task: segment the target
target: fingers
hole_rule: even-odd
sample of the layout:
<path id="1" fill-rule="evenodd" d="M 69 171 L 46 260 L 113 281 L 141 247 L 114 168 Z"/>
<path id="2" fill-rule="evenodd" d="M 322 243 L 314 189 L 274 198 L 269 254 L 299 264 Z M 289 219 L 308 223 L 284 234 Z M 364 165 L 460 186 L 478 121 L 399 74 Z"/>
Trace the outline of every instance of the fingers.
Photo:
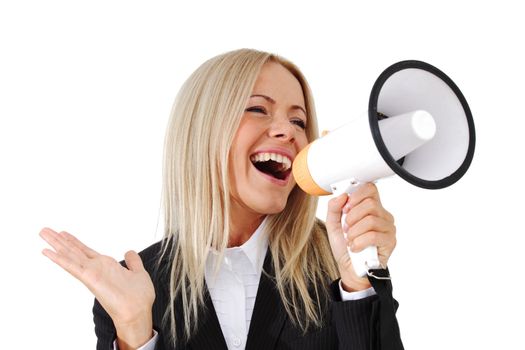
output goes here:
<path id="1" fill-rule="evenodd" d="M 49 249 L 45 249 L 41 252 L 51 260 L 60 266 L 65 270 L 77 278 L 80 276 L 88 258 L 84 252 L 66 238 L 65 232 L 58 233 L 48 228 L 41 229 L 40 235 L 55 251 Z"/>
<path id="2" fill-rule="evenodd" d="M 39 235 L 58 252 L 61 251 L 65 252 L 67 249 L 66 247 L 60 238 L 57 232 L 52 230 L 53 229 L 45 228 L 40 231 Z"/>
<path id="3" fill-rule="evenodd" d="M 128 268 L 130 270 L 135 272 L 144 270 L 144 267 L 141 259 L 139 255 L 134 251 L 128 251 L 125 255 L 125 261 Z"/>
<path id="4" fill-rule="evenodd" d="M 356 194 L 352 194 L 342 211 L 347 214 L 345 220 L 344 231 L 347 235 L 348 243 L 352 251 L 358 252 L 371 245 L 382 249 L 391 252 L 396 244 L 394 219 L 392 215 L 384 209 L 379 201 L 377 190 L 372 183 L 368 188 Z M 352 203 L 359 203 L 354 206 L 352 208 Z"/>
<path id="5" fill-rule="evenodd" d="M 394 217 L 382 206 L 377 188 L 372 182 L 359 186 L 350 196 L 344 194 L 331 199 L 328 203 L 326 226 L 333 254 L 338 262 L 342 275 L 355 277 L 355 273 L 351 266 L 351 259 L 347 251 L 348 247 L 354 252 L 359 252 L 369 246 L 376 246 L 381 264 L 386 267 L 389 258 L 396 244 Z M 343 227 L 341 227 L 341 218 L 345 214 Z M 346 273 L 351 269 L 350 276 Z"/>
<path id="6" fill-rule="evenodd" d="M 393 223 L 394 219 L 392 215 L 382 207 L 377 188 L 374 183 L 367 183 L 362 185 L 354 192 L 349 197 L 346 193 L 331 199 L 328 203 L 328 209 L 326 223 L 328 231 L 337 231 L 341 226 L 341 218 L 342 214 L 348 214 L 345 220 L 346 224 L 343 229 L 345 232 L 354 224 L 368 215 L 373 215 L 381 217 Z"/>
<path id="7" fill-rule="evenodd" d="M 347 214 L 345 220 L 347 227 L 351 227 L 364 218 L 369 215 L 373 216 L 380 217 L 391 223 L 394 223 L 394 217 L 387 211 L 382 207 L 381 203 L 377 202 L 378 201 L 374 198 L 369 197 L 364 199 L 357 205 L 350 210 L 346 204 L 343 210 Z"/>
<path id="8" fill-rule="evenodd" d="M 380 203 L 379 193 L 375 184 L 371 183 L 366 183 L 360 186 L 359 186 L 357 190 L 350 195 L 347 205 L 350 209 L 355 207 L 359 204 L 365 199 L 370 198 L 375 200 Z"/>
<path id="9" fill-rule="evenodd" d="M 370 231 L 358 236 L 351 242 L 350 249 L 354 252 L 359 252 L 369 246 L 374 246 L 386 248 L 390 252 L 395 248 L 396 244 L 396 240 L 395 235 L 390 234 L 381 232 L 373 231 Z"/>
<path id="10" fill-rule="evenodd" d="M 65 238 L 66 240 L 70 242 L 82 251 L 87 257 L 92 258 L 97 257 L 95 256 L 100 255 L 95 251 L 84 244 L 74 236 L 68 233 L 69 232 L 62 231 L 61 233 Z"/>
<path id="11" fill-rule="evenodd" d="M 347 237 L 350 242 L 360 235 L 369 231 L 374 231 L 378 232 L 391 233 L 395 226 L 391 223 L 383 218 L 371 215 L 367 215 L 352 226 L 347 230 Z"/>
<path id="12" fill-rule="evenodd" d="M 66 271 L 72 275 L 77 278 L 81 275 L 82 271 L 82 266 L 73 262 L 72 260 L 63 255 L 55 253 L 55 252 L 49 249 L 44 249 L 42 252 L 43 254 Z"/>
<path id="13" fill-rule="evenodd" d="M 82 270 L 82 261 L 86 258 L 82 256 L 83 253 L 78 251 L 77 247 L 71 247 L 71 244 L 66 241 L 64 237 L 52 230 L 45 227 L 40 233 L 40 235 L 55 251 L 49 249 L 45 249 L 41 252 L 55 263 L 74 276 L 78 278 Z"/>
<path id="14" fill-rule="evenodd" d="M 344 193 L 339 196 L 331 199 L 328 203 L 328 207 L 327 214 L 326 224 L 328 232 L 333 232 L 341 230 L 341 223 L 342 209 L 348 199 L 348 194 Z"/>

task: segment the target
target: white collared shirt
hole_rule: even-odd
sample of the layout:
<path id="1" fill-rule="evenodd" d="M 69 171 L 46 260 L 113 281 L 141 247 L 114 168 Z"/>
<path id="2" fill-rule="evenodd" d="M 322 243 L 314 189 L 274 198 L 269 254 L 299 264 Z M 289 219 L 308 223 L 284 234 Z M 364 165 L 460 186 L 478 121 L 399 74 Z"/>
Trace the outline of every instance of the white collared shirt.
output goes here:
<path id="1" fill-rule="evenodd" d="M 214 269 L 218 255 L 213 249 L 208 256 L 205 269 L 205 279 L 220 325 L 222 332 L 229 350 L 236 350 L 245 348 L 259 282 L 268 245 L 268 233 L 264 229 L 268 216 L 263 221 L 252 235 L 249 240 L 239 247 L 226 248 L 223 259 L 216 274 Z M 363 291 L 349 293 L 343 290 L 339 281 L 341 296 L 344 301 L 361 299 L 375 294 L 373 287 Z M 137 350 L 153 350 L 157 341 L 157 333 L 154 329 L 154 337 Z M 114 341 L 114 350 L 119 349 Z"/>
<path id="2" fill-rule="evenodd" d="M 213 274 L 219 252 L 212 251 L 206 262 L 205 279 L 228 349 L 245 349 L 247 336 L 254 307 L 258 286 L 268 245 L 267 233 L 264 229 L 267 219 L 266 217 L 249 239 L 239 247 L 232 247 L 226 249 L 217 274 Z"/>

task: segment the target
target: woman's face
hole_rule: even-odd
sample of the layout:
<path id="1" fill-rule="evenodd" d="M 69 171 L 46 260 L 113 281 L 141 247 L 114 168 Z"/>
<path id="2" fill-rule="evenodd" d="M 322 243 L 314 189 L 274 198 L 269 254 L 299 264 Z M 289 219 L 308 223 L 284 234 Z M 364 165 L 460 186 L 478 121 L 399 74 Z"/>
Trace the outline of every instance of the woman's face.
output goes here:
<path id="1" fill-rule="evenodd" d="M 257 80 L 253 91 L 246 105 L 245 111 L 234 139 L 229 156 L 229 167 L 231 192 L 234 215 L 263 214 L 276 214 L 285 208 L 288 197 L 295 184 L 291 174 L 291 165 L 297 153 L 308 144 L 305 128 L 307 119 L 304 97 L 300 82 L 285 68 L 276 62 L 268 62 L 263 67 Z"/>

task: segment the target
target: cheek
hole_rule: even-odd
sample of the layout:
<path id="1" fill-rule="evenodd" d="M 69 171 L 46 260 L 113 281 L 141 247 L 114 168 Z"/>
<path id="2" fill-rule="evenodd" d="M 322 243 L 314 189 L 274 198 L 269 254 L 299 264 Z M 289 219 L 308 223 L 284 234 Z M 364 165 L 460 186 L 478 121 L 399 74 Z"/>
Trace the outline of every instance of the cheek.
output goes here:
<path id="1" fill-rule="evenodd" d="M 241 201 L 241 193 L 243 193 L 243 188 L 245 187 L 243 178 L 244 178 L 241 174 L 241 170 L 238 165 L 238 162 L 230 162 L 228 173 L 229 194 L 230 198 L 237 201 Z"/>
<path id="2" fill-rule="evenodd" d="M 246 179 L 251 163 L 248 158 L 248 150 L 247 146 L 244 142 L 242 135 L 241 137 L 236 137 L 230 151 L 228 162 L 228 176 L 229 180 L 230 190 L 233 194 L 237 196 L 239 192 L 243 192 L 241 188 L 246 181 Z"/>
<path id="3" fill-rule="evenodd" d="M 307 136 L 304 134 L 297 138 L 297 142 L 299 150 L 299 151 L 306 147 L 309 144 Z"/>
<path id="4" fill-rule="evenodd" d="M 229 157 L 229 163 L 230 169 L 234 169 L 238 168 L 248 150 L 247 145 L 248 140 L 246 140 L 246 135 L 240 127 L 235 137 L 230 148 Z"/>
<path id="5" fill-rule="evenodd" d="M 251 149 L 263 133 L 262 125 L 251 119 L 246 117 L 242 119 L 231 146 L 231 150 L 233 150 L 237 156 L 238 156 L 244 153 L 245 154 Z"/>

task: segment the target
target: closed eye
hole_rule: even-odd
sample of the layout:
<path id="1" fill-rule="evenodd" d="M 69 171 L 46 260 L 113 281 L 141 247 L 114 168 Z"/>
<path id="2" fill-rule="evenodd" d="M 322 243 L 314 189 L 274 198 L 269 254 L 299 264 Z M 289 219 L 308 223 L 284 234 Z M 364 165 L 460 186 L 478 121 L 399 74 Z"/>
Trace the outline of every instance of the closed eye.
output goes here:
<path id="1" fill-rule="evenodd" d="M 265 108 L 260 106 L 253 106 L 255 107 L 250 107 L 246 109 L 247 112 L 251 112 L 267 114 L 267 112 Z"/>
<path id="2" fill-rule="evenodd" d="M 306 122 L 301 119 L 293 119 L 291 122 L 298 126 L 302 129 L 305 130 L 306 128 Z"/>
<path id="3" fill-rule="evenodd" d="M 260 106 L 254 106 L 246 109 L 245 111 L 248 112 L 258 113 L 262 114 L 267 115 L 267 111 L 264 107 Z M 298 118 L 290 120 L 290 122 L 304 130 L 306 129 L 306 122 L 300 118 Z"/>

